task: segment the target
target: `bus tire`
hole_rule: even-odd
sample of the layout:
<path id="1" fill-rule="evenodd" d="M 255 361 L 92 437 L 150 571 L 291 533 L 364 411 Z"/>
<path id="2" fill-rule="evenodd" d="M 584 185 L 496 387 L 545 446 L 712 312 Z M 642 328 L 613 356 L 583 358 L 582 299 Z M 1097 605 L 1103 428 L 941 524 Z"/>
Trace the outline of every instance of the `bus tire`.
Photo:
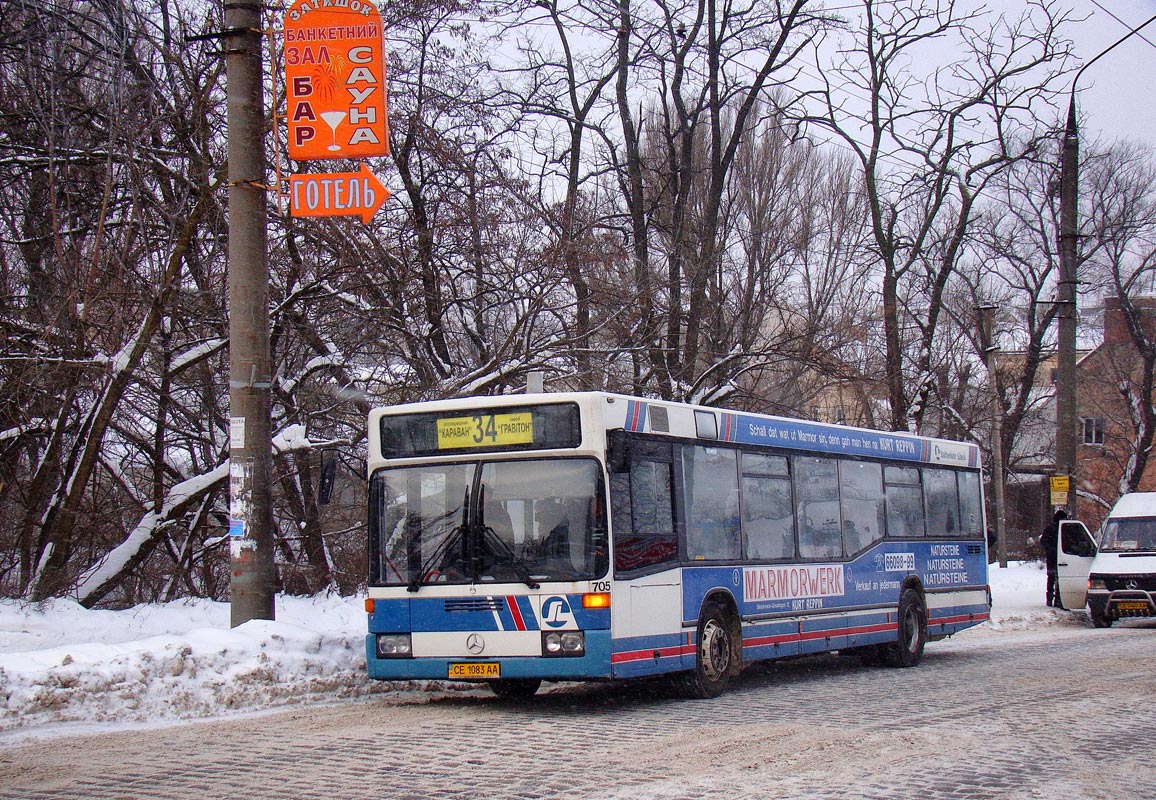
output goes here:
<path id="1" fill-rule="evenodd" d="M 506 700 L 514 700 L 527 699 L 535 695 L 541 684 L 541 679 L 499 679 L 489 683 L 490 690 L 499 698 Z"/>
<path id="2" fill-rule="evenodd" d="M 696 650 L 696 664 L 694 670 L 685 677 L 685 687 L 689 696 L 695 699 L 708 699 L 720 696 L 727 688 L 736 666 L 736 645 L 735 626 L 731 617 L 720 605 L 714 602 L 707 602 L 703 607 L 699 623 Z"/>
<path id="3" fill-rule="evenodd" d="M 915 666 L 920 663 L 927 638 L 927 609 L 921 593 L 916 588 L 908 587 L 902 591 L 898 608 L 898 627 L 896 639 L 893 643 L 886 645 L 883 653 L 885 661 L 889 666 L 902 668 Z"/>
<path id="4" fill-rule="evenodd" d="M 886 665 L 886 660 L 885 651 L 888 645 L 872 645 L 855 649 L 855 653 L 858 657 L 861 664 L 866 667 L 880 667 Z"/>

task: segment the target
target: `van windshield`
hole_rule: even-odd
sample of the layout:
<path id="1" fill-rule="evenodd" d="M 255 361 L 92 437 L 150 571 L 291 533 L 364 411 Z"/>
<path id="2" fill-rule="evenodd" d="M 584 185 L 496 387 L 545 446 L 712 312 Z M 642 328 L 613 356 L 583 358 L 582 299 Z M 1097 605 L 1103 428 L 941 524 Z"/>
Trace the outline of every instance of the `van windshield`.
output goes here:
<path id="1" fill-rule="evenodd" d="M 1110 518 L 1106 525 L 1100 549 L 1109 552 L 1156 551 L 1156 517 Z"/>

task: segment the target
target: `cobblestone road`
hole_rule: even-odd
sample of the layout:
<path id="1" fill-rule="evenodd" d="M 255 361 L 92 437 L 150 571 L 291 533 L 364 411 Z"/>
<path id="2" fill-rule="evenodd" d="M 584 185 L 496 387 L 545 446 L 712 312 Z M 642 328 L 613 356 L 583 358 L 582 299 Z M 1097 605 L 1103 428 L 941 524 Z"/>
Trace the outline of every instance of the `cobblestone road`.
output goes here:
<path id="1" fill-rule="evenodd" d="M 101 798 L 292 800 L 550 800 L 554 798 L 831 798 L 1137 798 L 1156 799 L 1156 625 L 1099 630 L 1059 627 L 1043 633 L 987 634 L 931 644 L 919 669 L 897 670 L 861 667 L 847 658 L 827 657 L 751 668 L 728 694 L 714 701 L 687 701 L 656 685 L 583 685 L 559 689 L 525 703 L 509 704 L 479 695 L 423 704 L 397 705 L 384 698 L 347 705 L 143 731 L 60 738 L 0 750 L 0 798 L 70 800 Z"/>

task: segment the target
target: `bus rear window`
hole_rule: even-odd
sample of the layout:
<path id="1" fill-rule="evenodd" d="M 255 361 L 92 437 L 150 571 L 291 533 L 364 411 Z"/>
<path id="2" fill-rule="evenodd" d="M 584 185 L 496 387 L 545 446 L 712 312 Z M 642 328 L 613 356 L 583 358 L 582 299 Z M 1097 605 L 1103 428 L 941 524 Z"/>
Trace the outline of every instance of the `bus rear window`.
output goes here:
<path id="1" fill-rule="evenodd" d="M 582 440 L 578 405 L 569 403 L 531 406 L 518 406 L 385 416 L 381 420 L 381 448 L 383 458 L 396 458 L 469 452 L 486 452 L 570 448 L 577 448 Z"/>

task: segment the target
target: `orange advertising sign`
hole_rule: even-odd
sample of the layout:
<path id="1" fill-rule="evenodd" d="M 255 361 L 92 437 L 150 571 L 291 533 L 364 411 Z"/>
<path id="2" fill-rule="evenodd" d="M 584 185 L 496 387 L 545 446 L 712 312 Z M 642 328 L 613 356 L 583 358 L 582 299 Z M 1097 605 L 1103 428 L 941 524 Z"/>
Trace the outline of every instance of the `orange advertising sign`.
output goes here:
<path id="1" fill-rule="evenodd" d="M 369 0 L 297 0 L 288 7 L 284 22 L 289 156 L 298 160 L 353 158 L 388 155 L 388 130 L 383 31 L 380 10 Z"/>
<path id="2" fill-rule="evenodd" d="M 295 174 L 290 176 L 290 214 L 295 217 L 359 216 L 364 224 L 368 224 L 377 211 L 391 194 L 363 163 L 358 173 Z"/>

